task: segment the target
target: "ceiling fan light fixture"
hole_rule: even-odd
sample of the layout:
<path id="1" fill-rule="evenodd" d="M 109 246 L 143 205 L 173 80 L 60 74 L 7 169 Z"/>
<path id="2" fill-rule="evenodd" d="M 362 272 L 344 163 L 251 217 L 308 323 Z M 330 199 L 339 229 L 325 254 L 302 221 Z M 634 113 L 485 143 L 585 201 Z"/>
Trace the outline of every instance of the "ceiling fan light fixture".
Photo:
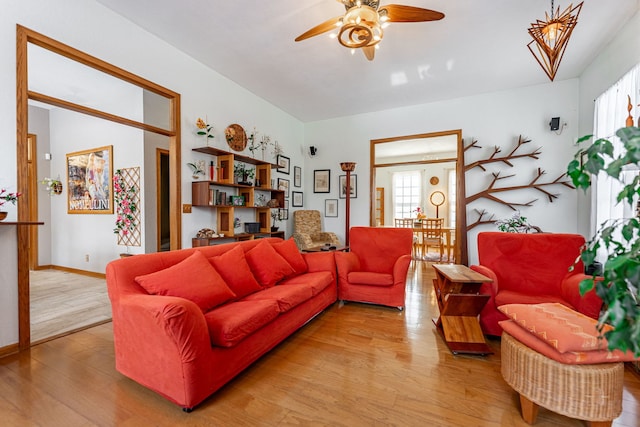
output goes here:
<path id="1" fill-rule="evenodd" d="M 383 37 L 383 32 L 377 11 L 372 7 L 365 5 L 360 5 L 349 9 L 343 18 L 343 23 L 338 36 L 339 43 L 348 48 L 353 48 L 372 47 L 381 41 Z"/>
<path id="2" fill-rule="evenodd" d="M 552 82 L 553 81 L 558 69 L 572 32 L 578 21 L 578 17 L 584 2 L 579 3 L 575 8 L 571 3 L 561 14 L 559 6 L 554 12 L 554 2 L 551 0 L 551 15 L 545 13 L 545 21 L 538 20 L 532 24 L 528 31 L 533 40 L 526 45 Z"/>

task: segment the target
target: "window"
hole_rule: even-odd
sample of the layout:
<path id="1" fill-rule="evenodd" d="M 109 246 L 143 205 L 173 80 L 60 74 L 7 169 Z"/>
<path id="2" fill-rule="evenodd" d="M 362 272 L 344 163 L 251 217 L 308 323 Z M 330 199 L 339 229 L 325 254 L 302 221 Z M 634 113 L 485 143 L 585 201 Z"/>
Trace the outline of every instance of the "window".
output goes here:
<path id="1" fill-rule="evenodd" d="M 393 206 L 394 218 L 409 218 L 415 215 L 416 208 L 420 206 L 421 198 L 421 180 L 419 171 L 411 171 L 407 172 L 397 172 L 393 174 Z"/>
<path id="2" fill-rule="evenodd" d="M 637 65 L 606 91 L 596 99 L 594 118 L 594 140 L 598 138 L 606 138 L 613 143 L 615 154 L 619 153 L 621 144 L 615 135 L 615 131 L 624 126 L 630 113 L 627 108 L 630 99 L 632 105 L 640 104 L 640 65 Z M 600 173 L 595 180 L 592 205 L 595 206 L 595 219 L 592 213 L 592 231 L 596 230 L 602 224 L 608 220 L 629 217 L 635 214 L 632 208 L 624 203 L 617 203 L 616 197 L 624 184 L 608 177 L 605 173 Z M 638 172 L 632 168 L 624 173 L 624 180 L 632 180 Z M 598 252 L 598 260 L 603 262 L 606 258 L 606 249 L 602 248 Z"/>
<path id="3" fill-rule="evenodd" d="M 449 169 L 447 172 L 448 179 L 447 186 L 448 199 L 449 215 L 449 227 L 454 228 L 456 227 L 456 200 L 457 202 L 456 193 L 456 169 Z"/>

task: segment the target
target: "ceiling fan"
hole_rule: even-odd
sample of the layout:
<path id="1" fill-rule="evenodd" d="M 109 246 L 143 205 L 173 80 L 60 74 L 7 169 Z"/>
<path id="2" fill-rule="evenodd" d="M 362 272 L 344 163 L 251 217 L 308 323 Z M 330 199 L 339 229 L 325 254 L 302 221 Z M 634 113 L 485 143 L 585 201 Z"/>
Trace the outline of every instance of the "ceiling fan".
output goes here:
<path id="1" fill-rule="evenodd" d="M 339 31 L 337 37 L 341 45 L 354 50 L 360 47 L 368 60 L 373 60 L 377 46 L 383 37 L 383 30 L 390 22 L 422 22 L 439 20 L 444 18 L 444 14 L 440 12 L 411 6 L 391 4 L 379 7 L 379 0 L 336 0 L 345 5 L 346 13 L 342 16 L 332 18 L 310 29 L 296 38 L 296 42 L 300 41 L 337 29 Z"/>

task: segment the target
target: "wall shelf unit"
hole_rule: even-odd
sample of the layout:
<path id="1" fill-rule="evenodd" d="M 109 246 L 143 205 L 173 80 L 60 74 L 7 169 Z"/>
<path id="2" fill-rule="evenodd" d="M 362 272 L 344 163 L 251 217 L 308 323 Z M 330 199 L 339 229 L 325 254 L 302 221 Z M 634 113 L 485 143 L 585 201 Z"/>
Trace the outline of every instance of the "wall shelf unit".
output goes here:
<path id="1" fill-rule="evenodd" d="M 260 234 L 271 233 L 271 217 L 270 212 L 272 208 L 267 206 L 255 206 L 256 192 L 266 194 L 270 200 L 277 200 L 279 209 L 284 206 L 284 191 L 271 188 L 271 170 L 277 168 L 277 164 L 264 161 L 245 156 L 239 155 L 211 147 L 199 147 L 191 150 L 197 152 L 215 156 L 217 167 L 216 180 L 210 181 L 192 181 L 192 207 L 203 207 L 217 209 L 217 231 L 227 237 L 234 237 L 234 227 L 235 209 L 255 209 L 255 217 L 260 226 Z M 256 179 L 260 182 L 259 186 L 235 184 L 233 170 L 235 162 L 240 162 L 255 165 L 256 169 Z M 242 196 L 245 204 L 234 204 L 229 202 L 230 196 Z"/>

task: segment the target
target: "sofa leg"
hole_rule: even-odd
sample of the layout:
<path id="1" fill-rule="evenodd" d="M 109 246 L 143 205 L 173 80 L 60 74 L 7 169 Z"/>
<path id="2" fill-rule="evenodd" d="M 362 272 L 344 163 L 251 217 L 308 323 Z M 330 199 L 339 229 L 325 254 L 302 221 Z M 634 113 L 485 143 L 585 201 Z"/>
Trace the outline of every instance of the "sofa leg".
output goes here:
<path id="1" fill-rule="evenodd" d="M 186 413 L 190 413 L 194 410 L 193 409 L 192 407 L 184 407 L 183 406 L 182 411 Z"/>
<path id="2" fill-rule="evenodd" d="M 523 420 L 529 424 L 534 424 L 536 420 L 538 412 L 539 406 L 521 394 L 520 395 L 521 412 Z"/>
<path id="3" fill-rule="evenodd" d="M 404 310 L 404 306 L 399 306 L 396 308 L 400 311 L 403 311 Z"/>

